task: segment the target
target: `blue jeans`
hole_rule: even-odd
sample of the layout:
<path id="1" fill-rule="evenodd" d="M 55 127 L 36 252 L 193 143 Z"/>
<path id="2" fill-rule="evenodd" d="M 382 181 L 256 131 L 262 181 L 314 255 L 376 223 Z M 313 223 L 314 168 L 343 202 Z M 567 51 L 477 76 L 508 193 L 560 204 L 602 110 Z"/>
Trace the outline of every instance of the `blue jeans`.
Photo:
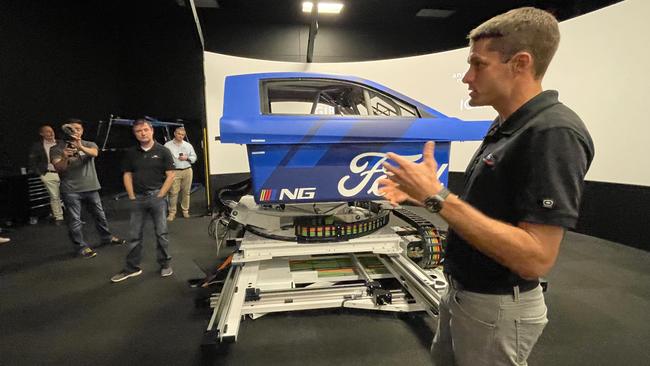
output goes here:
<path id="1" fill-rule="evenodd" d="M 98 191 L 88 191 L 90 192 L 67 193 L 60 193 L 65 205 L 65 218 L 67 222 L 69 236 L 73 243 L 74 250 L 78 252 L 88 246 L 83 237 L 83 225 L 81 219 L 81 208 L 82 202 L 85 202 L 89 211 L 95 219 L 95 226 L 103 244 L 109 243 L 111 239 L 112 235 L 109 230 L 107 221 Z"/>
<path id="2" fill-rule="evenodd" d="M 149 191 L 144 194 L 137 194 L 136 199 L 131 201 L 131 205 L 130 226 L 129 251 L 126 262 L 126 270 L 130 272 L 139 270 L 143 255 L 143 231 L 145 223 L 145 217 L 147 214 L 151 215 L 154 225 L 157 242 L 157 261 L 161 267 L 166 267 L 171 259 L 168 250 L 169 242 L 168 238 L 167 215 L 167 203 L 166 199 L 157 197 L 159 190 Z"/>

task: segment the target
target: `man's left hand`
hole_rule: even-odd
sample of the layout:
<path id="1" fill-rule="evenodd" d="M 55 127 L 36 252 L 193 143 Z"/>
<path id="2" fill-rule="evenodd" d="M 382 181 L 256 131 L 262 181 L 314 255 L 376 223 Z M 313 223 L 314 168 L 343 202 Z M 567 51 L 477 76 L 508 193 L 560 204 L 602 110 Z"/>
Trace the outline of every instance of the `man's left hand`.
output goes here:
<path id="1" fill-rule="evenodd" d="M 395 196 L 401 198 L 405 197 L 410 198 L 419 202 L 423 202 L 428 197 L 434 195 L 440 191 L 443 187 L 437 176 L 437 171 L 438 165 L 434 158 L 434 143 L 430 141 L 424 145 L 423 152 L 423 161 L 420 163 L 415 163 L 393 153 L 388 153 L 387 157 L 397 163 L 397 167 L 387 163 L 383 164 L 384 168 L 390 173 L 387 179 L 397 184 L 398 188 L 394 185 L 382 184 L 380 180 L 380 191 L 385 187 Z M 400 194 L 394 190 L 401 191 L 404 195 Z"/>
<path id="2" fill-rule="evenodd" d="M 393 206 L 397 206 L 404 202 L 409 201 L 417 205 L 422 205 L 422 203 L 412 198 L 402 191 L 400 189 L 398 184 L 391 180 L 387 178 L 383 178 L 378 180 L 380 194 Z"/>

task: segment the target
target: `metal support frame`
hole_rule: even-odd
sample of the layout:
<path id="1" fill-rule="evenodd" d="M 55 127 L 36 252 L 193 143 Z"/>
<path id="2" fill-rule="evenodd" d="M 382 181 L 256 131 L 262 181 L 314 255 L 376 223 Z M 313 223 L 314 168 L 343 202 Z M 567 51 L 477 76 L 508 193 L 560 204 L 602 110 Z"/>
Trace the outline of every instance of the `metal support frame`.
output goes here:
<path id="1" fill-rule="evenodd" d="M 104 139 L 101 145 L 101 151 L 105 151 L 108 149 L 106 147 L 112 126 L 117 125 L 132 126 L 134 119 L 123 119 L 115 116 L 111 114 L 107 124 L 107 129 L 105 134 Z M 176 128 L 177 127 L 182 127 L 185 125 L 182 123 L 174 122 L 170 122 L 160 121 L 154 118 L 149 117 L 145 117 L 153 127 L 162 127 L 165 132 L 165 137 L 167 140 L 171 140 L 173 133 L 170 133 L 170 127 Z M 100 127 L 98 128 L 97 135 L 99 141 L 101 130 L 101 126 L 104 121 L 100 121 Z M 186 136 L 186 140 L 190 137 Z"/>
<path id="2" fill-rule="evenodd" d="M 399 244 L 399 236 L 379 233 L 352 240 L 348 243 L 329 244 L 325 246 L 309 244 L 285 243 L 252 236 L 245 237 L 240 246 L 240 252 L 233 257 L 233 264 L 226 278 L 222 291 L 210 297 L 210 306 L 214 309 L 206 331 L 215 343 L 233 342 L 237 340 L 240 322 L 246 316 L 256 319 L 267 313 L 344 307 L 369 310 L 399 312 L 425 311 L 436 318 L 441 292 L 447 289 L 447 283 L 440 269 L 425 271 L 405 256 Z M 355 268 L 354 274 L 333 280 L 319 279 L 317 275 L 300 275 L 290 272 L 289 259 L 339 258 L 350 257 Z M 391 303 L 379 303 L 369 290 L 369 283 L 375 283 L 378 279 L 395 277 L 402 285 L 401 289 L 385 290 L 391 299 Z M 363 266 L 358 256 L 377 256 L 391 274 L 371 274 Z"/>
<path id="3" fill-rule="evenodd" d="M 318 1 L 314 1 L 313 4 L 311 14 L 311 19 L 309 31 L 308 45 L 307 50 L 306 63 L 313 63 L 313 57 L 315 38 L 318 32 Z"/>
<path id="4" fill-rule="evenodd" d="M 443 276 L 434 279 L 420 267 L 404 255 L 401 254 L 396 256 L 380 255 L 379 258 L 386 267 L 414 298 L 425 307 L 425 311 L 432 317 L 437 317 L 441 296 L 435 288 L 446 288 L 447 283 Z"/>
<path id="5" fill-rule="evenodd" d="M 346 242 L 330 243 L 317 243 L 301 244 L 294 242 L 286 242 L 263 238 L 247 233 L 239 248 L 239 252 L 233 258 L 233 263 L 267 260 L 278 257 L 294 257 L 298 256 L 332 254 L 365 253 L 397 254 L 403 251 L 400 245 L 401 239 L 393 233 L 389 232 L 389 229 L 383 229 L 374 234 L 350 240 Z"/>

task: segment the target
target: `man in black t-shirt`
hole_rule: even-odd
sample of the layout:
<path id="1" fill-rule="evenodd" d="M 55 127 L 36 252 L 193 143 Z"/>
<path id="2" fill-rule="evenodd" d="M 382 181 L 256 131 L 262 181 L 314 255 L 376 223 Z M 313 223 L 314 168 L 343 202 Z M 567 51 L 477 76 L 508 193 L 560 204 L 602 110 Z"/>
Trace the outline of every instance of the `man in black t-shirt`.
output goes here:
<path id="1" fill-rule="evenodd" d="M 436 365 L 524 365 L 547 322 L 547 310 L 538 280 L 554 266 L 565 229 L 574 227 L 577 221 L 584 177 L 594 156 L 593 142 L 584 124 L 575 113 L 558 101 L 558 92 L 543 90 L 541 84 L 543 76 L 558 46 L 560 37 L 558 23 L 550 13 L 534 8 L 516 9 L 488 20 L 470 33 L 469 69 L 462 80 L 469 86 L 471 106 L 492 106 L 499 114 L 467 169 L 464 193 L 459 197 L 448 191 L 437 178 L 432 142 L 425 143 L 423 163 L 416 164 L 394 154 L 388 155 L 398 166 L 385 165 L 386 170 L 394 175 L 380 181 L 380 191 L 394 204 L 409 200 L 441 215 L 450 225 L 444 269 L 451 287 L 441 300 L 438 327 L 432 347 L 432 357 Z"/>
<path id="2" fill-rule="evenodd" d="M 165 277 L 172 275 L 173 271 L 169 263 L 171 258 L 168 252 L 169 242 L 167 224 L 167 202 L 165 198 L 174 180 L 174 171 L 173 158 L 169 150 L 154 140 L 152 126 L 148 120 L 142 118 L 134 120 L 133 127 L 133 132 L 139 144 L 127 151 L 123 164 L 123 182 L 131 204 L 129 252 L 126 261 L 126 266 L 122 271 L 111 278 L 111 282 L 119 282 L 142 273 L 140 266 L 143 255 L 143 233 L 145 215 L 151 215 L 154 225 L 157 242 L 157 260 L 160 266 L 160 276 Z"/>

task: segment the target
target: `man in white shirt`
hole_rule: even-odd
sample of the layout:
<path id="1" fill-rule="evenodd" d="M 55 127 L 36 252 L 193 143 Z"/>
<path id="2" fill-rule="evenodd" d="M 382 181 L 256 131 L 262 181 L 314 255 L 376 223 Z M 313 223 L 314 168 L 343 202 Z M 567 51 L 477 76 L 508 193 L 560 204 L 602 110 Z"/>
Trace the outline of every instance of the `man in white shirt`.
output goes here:
<path id="1" fill-rule="evenodd" d="M 189 218 L 190 198 L 190 193 L 193 176 L 191 165 L 197 160 L 197 156 L 192 145 L 188 142 L 184 140 L 186 135 L 185 127 L 177 127 L 174 133 L 174 139 L 167 142 L 164 146 L 169 149 L 173 156 L 175 169 L 175 178 L 171 189 L 169 192 L 169 208 L 167 220 L 172 222 L 175 218 L 177 209 L 177 204 L 179 192 L 181 193 L 181 204 L 182 214 L 184 218 Z"/>
<path id="2" fill-rule="evenodd" d="M 60 178 L 54 166 L 50 161 L 50 148 L 57 145 L 53 128 L 49 125 L 42 125 L 39 129 L 39 133 L 41 140 L 33 145 L 30 150 L 29 158 L 30 164 L 30 168 L 32 172 L 39 175 L 50 197 L 50 205 L 55 224 L 59 225 L 63 223 L 64 218 L 60 195 Z"/>

